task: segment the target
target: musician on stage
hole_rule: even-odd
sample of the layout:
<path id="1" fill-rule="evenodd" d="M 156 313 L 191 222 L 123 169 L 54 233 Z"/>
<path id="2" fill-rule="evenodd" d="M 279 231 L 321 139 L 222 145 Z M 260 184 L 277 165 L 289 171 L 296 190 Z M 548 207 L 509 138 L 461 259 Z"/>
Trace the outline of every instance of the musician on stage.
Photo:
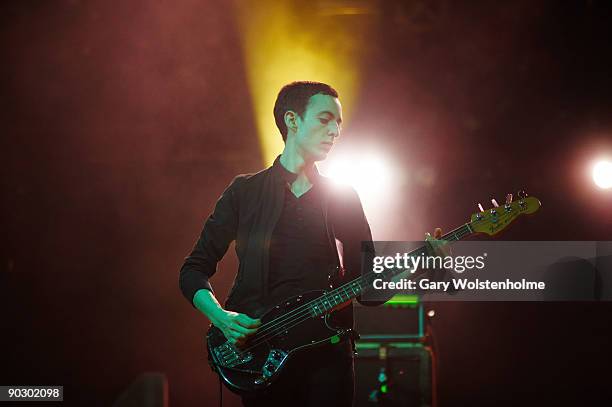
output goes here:
<path id="1" fill-rule="evenodd" d="M 258 173 L 237 176 L 224 191 L 207 221 L 191 253 L 186 259 L 180 271 L 180 288 L 187 300 L 207 317 L 233 343 L 239 346 L 260 326 L 259 317 L 270 307 L 292 296 L 311 290 L 329 289 L 329 271 L 336 274 L 334 278 L 347 281 L 360 275 L 361 242 L 372 242 L 371 232 L 357 193 L 352 187 L 339 187 L 318 173 L 315 163 L 325 159 L 341 133 L 342 109 L 336 90 L 327 84 L 315 82 L 293 82 L 281 88 L 274 106 L 274 118 L 285 144 L 283 152 L 270 167 Z M 352 406 L 354 384 L 352 339 L 298 353 L 268 392 L 251 397 L 243 397 L 244 406 L 297 405 Z M 224 306 L 219 303 L 209 282 L 232 240 L 235 244 L 239 267 L 234 284 Z M 353 323 L 352 304 L 335 313 L 335 323 L 351 329 Z"/>

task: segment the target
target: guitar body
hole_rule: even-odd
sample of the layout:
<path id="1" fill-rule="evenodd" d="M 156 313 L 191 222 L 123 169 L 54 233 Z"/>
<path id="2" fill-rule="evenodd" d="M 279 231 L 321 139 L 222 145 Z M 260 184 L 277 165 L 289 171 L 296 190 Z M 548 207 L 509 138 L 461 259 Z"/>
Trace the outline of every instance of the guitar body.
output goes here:
<path id="1" fill-rule="evenodd" d="M 350 329 L 333 327 L 329 320 L 331 314 L 327 313 L 316 316 L 304 309 L 304 305 L 324 295 L 326 291 L 310 291 L 301 295 L 290 298 L 275 306 L 261 317 L 262 327 L 253 338 L 240 349 L 230 344 L 219 328 L 211 326 L 207 335 L 207 344 L 209 361 L 214 370 L 218 373 L 226 386 L 232 391 L 239 394 L 259 392 L 269 388 L 280 375 L 290 359 L 298 352 L 327 343 L 335 343 L 350 334 Z M 271 322 L 275 320 L 286 323 L 277 325 Z M 298 318 L 301 323 L 290 323 Z"/>

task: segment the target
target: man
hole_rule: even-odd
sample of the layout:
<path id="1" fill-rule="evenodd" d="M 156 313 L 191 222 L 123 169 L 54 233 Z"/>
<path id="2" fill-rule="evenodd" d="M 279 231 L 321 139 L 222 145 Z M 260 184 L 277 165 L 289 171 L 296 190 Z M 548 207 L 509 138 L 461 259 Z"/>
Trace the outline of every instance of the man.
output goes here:
<path id="1" fill-rule="evenodd" d="M 324 160 L 341 133 L 342 109 L 336 90 L 326 84 L 315 82 L 294 82 L 281 88 L 274 107 L 274 118 L 285 143 L 284 150 L 271 167 L 256 174 L 241 175 L 235 178 L 219 199 L 192 252 L 186 259 L 180 273 L 180 288 L 187 299 L 224 333 L 230 342 L 239 345 L 258 330 L 260 316 L 273 305 L 289 297 L 310 290 L 328 288 L 329 270 L 345 270 L 346 275 L 334 276 L 348 280 L 360 274 L 361 241 L 371 241 L 371 233 L 357 193 L 350 187 L 338 189 L 318 173 L 314 162 Z M 299 353 L 269 392 L 258 398 L 243 398 L 244 405 L 323 405 L 352 406 L 354 380 L 352 347 L 349 341 Z M 240 267 L 224 308 L 216 299 L 208 279 L 215 273 L 217 264 L 234 239 Z M 336 312 L 335 322 L 341 326 L 352 327 L 352 305 Z"/>
<path id="2" fill-rule="evenodd" d="M 324 160 L 339 136 L 342 122 L 342 108 L 336 91 L 328 85 L 315 82 L 294 82 L 283 87 L 279 93 L 274 108 L 274 117 L 285 143 L 284 151 L 271 167 L 256 174 L 237 176 L 220 198 L 192 252 L 186 259 L 180 273 L 180 287 L 186 298 L 233 342 L 239 344 L 256 331 L 260 323 L 257 318 L 269 307 L 286 298 L 309 290 L 328 288 L 328 272 L 342 261 L 349 278 L 359 274 L 361 241 L 371 241 L 371 233 L 357 194 L 352 188 L 334 189 L 328 180 L 318 174 L 315 162 Z M 351 405 L 353 389 L 353 361 L 350 343 L 345 342 L 316 350 L 294 360 L 272 391 L 261 400 L 243 399 L 245 405 L 295 403 L 303 402 L 307 405 Z M 234 285 L 224 307 L 217 301 L 208 280 L 214 274 L 217 264 L 234 239 L 240 266 Z M 339 323 L 351 327 L 353 310 L 348 306 L 337 318 Z M 342 253 L 337 252 L 336 239 L 342 243 Z"/>

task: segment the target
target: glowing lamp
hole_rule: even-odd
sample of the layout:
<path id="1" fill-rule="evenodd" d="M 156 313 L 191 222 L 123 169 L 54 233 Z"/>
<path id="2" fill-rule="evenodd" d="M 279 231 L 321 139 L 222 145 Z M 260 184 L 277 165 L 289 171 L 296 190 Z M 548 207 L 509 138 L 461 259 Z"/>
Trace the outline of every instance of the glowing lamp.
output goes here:
<path id="1" fill-rule="evenodd" d="M 593 181 L 599 188 L 606 189 L 612 188 L 612 162 L 608 161 L 599 161 L 594 165 L 592 173 Z"/>

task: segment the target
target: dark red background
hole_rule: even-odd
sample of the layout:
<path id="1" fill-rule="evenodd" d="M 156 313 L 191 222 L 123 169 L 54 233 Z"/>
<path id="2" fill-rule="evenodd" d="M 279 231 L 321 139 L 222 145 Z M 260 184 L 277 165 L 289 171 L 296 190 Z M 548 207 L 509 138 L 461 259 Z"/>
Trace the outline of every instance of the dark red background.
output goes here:
<path id="1" fill-rule="evenodd" d="M 230 2 L 74 1 L 6 1 L 1 8 L 2 86 L 2 227 L 4 239 L 0 249 L 0 309 L 1 339 L 0 384 L 64 384 L 66 405 L 109 405 L 141 371 L 163 371 L 169 380 L 170 406 L 216 405 L 219 385 L 206 363 L 203 337 L 207 324 L 178 293 L 178 270 L 220 192 L 235 174 L 262 168 L 239 33 Z M 377 30 L 361 64 L 364 79 L 345 136 L 381 144 L 412 168 L 433 164 L 439 175 L 433 187 L 398 188 L 390 198 L 405 200 L 403 240 L 419 239 L 436 225 L 447 229 L 465 221 L 477 203 L 523 187 L 545 204 L 540 212 L 503 236 L 511 240 L 608 240 L 612 229 L 612 196 L 595 189 L 582 174 L 589 159 L 599 152 L 612 153 L 612 61 L 609 44 L 612 28 L 607 1 L 541 1 L 453 3 L 438 0 L 424 7 L 431 13 L 413 14 L 412 2 L 388 1 L 375 18 Z M 541 404 L 587 405 L 586 400 L 609 400 L 610 303 L 445 303 L 437 306 L 436 330 L 440 359 L 439 406 Z M 213 281 L 220 297 L 228 291 L 236 265 L 233 257 L 227 258 Z M 313 3 L 293 2 L 298 11 L 308 13 Z M 416 228 L 411 213 L 421 217 Z"/>

